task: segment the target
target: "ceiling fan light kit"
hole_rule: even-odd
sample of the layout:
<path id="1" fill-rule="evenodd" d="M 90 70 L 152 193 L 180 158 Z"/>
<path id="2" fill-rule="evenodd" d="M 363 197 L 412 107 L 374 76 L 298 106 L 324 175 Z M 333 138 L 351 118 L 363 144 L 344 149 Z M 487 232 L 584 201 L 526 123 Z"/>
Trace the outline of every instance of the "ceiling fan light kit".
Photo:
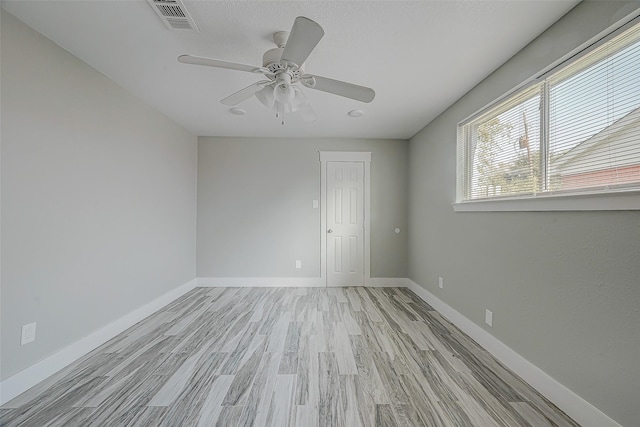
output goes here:
<path id="1" fill-rule="evenodd" d="M 368 103 L 375 99 L 375 91 L 370 88 L 311 74 L 304 74 L 302 66 L 310 54 L 324 35 L 324 31 L 320 25 L 310 19 L 303 17 L 296 17 L 291 32 L 279 31 L 272 36 L 277 47 L 268 50 L 263 56 L 262 67 L 234 63 L 215 59 L 186 55 L 182 55 L 177 59 L 182 63 L 207 66 L 261 74 L 267 78 L 248 86 L 221 100 L 221 103 L 232 107 L 254 96 L 267 108 L 275 112 L 283 125 L 285 124 L 284 116 L 288 113 L 299 113 L 304 121 L 313 121 L 318 118 L 302 90 L 301 86 Z"/>

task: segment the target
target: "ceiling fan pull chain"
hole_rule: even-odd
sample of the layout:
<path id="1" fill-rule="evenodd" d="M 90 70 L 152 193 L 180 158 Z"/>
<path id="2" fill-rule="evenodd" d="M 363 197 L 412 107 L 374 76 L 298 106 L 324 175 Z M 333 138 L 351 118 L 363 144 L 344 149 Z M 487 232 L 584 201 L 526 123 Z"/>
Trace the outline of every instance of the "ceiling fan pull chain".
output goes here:
<path id="1" fill-rule="evenodd" d="M 284 125 L 285 123 L 285 106 L 283 103 L 279 102 L 276 101 L 277 107 L 277 112 L 276 117 L 283 119 L 281 124 Z"/>

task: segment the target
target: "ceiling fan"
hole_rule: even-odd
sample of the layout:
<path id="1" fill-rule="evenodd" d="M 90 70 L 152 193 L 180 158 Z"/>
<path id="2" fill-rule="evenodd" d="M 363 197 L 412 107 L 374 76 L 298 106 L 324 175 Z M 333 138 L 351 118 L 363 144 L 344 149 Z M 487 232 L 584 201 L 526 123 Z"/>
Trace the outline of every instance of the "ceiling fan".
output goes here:
<path id="1" fill-rule="evenodd" d="M 324 31 L 320 25 L 306 17 L 297 17 L 290 32 L 282 31 L 276 32 L 272 38 L 278 47 L 271 49 L 264 53 L 262 67 L 258 67 L 219 60 L 188 55 L 182 55 L 177 59 L 182 63 L 215 67 L 261 74 L 266 78 L 236 92 L 220 101 L 223 105 L 234 106 L 250 98 L 255 95 L 260 102 L 268 108 L 276 112 L 276 117 L 281 119 L 284 126 L 284 114 L 299 112 L 305 121 L 315 121 L 317 117 L 300 86 L 334 94 L 367 103 L 374 99 L 375 91 L 370 88 L 311 74 L 304 74 L 302 66 L 310 54 L 324 35 Z"/>

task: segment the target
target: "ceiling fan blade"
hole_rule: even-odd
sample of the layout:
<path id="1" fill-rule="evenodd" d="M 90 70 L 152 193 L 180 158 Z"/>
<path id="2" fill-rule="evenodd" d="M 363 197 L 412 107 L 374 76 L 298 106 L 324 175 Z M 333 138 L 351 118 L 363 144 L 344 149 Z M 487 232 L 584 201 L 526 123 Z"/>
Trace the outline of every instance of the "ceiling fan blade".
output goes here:
<path id="1" fill-rule="evenodd" d="M 214 59 L 194 56 L 190 55 L 182 55 L 177 58 L 179 62 L 187 64 L 199 65 L 242 71 L 256 73 L 270 73 L 266 68 L 235 63 Z"/>
<path id="2" fill-rule="evenodd" d="M 313 21 L 305 17 L 297 17 L 295 20 L 282 54 L 282 61 L 291 64 L 301 67 L 320 40 L 324 35 L 324 31 L 320 25 Z"/>
<path id="3" fill-rule="evenodd" d="M 313 75 L 305 74 L 300 80 L 303 85 L 307 87 L 321 91 L 330 93 L 352 99 L 367 103 L 371 102 L 375 97 L 375 91 L 370 88 L 328 78 Z"/>
<path id="4" fill-rule="evenodd" d="M 265 86 L 271 82 L 267 80 L 263 81 L 260 81 L 253 84 L 244 88 L 225 98 L 220 101 L 223 105 L 234 106 L 248 99 Z"/>

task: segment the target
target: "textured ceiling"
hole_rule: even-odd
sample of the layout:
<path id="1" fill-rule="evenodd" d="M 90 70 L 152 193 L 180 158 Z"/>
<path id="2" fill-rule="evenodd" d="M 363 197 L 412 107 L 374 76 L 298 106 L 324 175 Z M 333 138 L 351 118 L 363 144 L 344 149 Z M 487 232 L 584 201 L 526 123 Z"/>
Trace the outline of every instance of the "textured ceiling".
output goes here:
<path id="1" fill-rule="evenodd" d="M 167 29 L 146 1 L 56 1 L 3 1 L 5 9 L 114 81 L 197 135 L 231 136 L 409 138 L 574 6 L 576 1 L 184 1 L 200 29 L 199 33 Z M 375 101 L 367 104 L 308 89 L 304 91 L 319 117 L 316 122 L 306 123 L 292 114 L 284 126 L 253 97 L 240 105 L 248 113 L 244 116 L 233 115 L 219 100 L 258 80 L 260 76 L 242 72 L 181 64 L 176 59 L 183 53 L 260 66 L 263 52 L 275 46 L 271 38 L 275 31 L 290 29 L 295 17 L 303 15 L 313 19 L 324 28 L 326 34 L 305 64 L 306 72 L 371 87 L 377 91 Z M 350 118 L 346 113 L 353 109 L 363 109 L 364 117 Z"/>

